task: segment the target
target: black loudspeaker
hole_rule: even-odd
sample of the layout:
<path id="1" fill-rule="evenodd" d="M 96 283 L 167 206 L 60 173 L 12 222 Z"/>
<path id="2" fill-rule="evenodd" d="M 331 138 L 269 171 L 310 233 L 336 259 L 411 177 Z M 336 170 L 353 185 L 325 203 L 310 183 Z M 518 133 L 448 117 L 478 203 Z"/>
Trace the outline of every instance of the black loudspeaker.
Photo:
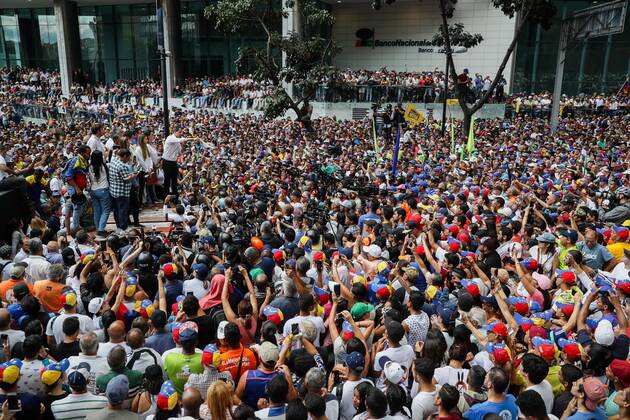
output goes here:
<path id="1" fill-rule="evenodd" d="M 28 226 L 34 214 L 33 206 L 27 194 L 27 184 L 23 177 L 13 176 L 0 181 L 0 239 L 11 245 L 11 233 L 10 229 L 12 225 L 11 221 L 14 219 L 22 220 L 24 227 Z"/>

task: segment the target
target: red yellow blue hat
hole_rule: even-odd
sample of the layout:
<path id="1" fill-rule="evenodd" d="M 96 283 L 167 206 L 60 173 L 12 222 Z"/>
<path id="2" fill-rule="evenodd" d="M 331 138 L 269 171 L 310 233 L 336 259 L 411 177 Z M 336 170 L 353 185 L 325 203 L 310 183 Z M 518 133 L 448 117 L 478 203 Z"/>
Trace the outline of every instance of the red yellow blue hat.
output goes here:
<path id="1" fill-rule="evenodd" d="M 141 301 L 137 301 L 135 305 L 134 306 L 134 310 L 140 314 L 143 318 L 150 318 L 153 313 L 155 309 L 151 300 L 147 299 Z"/>
<path id="2" fill-rule="evenodd" d="M 172 382 L 169 380 L 162 384 L 158 396 L 157 401 L 157 405 L 160 410 L 168 411 L 174 409 L 177 404 L 179 399 L 179 395 L 176 390 Z"/>
<path id="3" fill-rule="evenodd" d="M 178 270 L 176 265 L 172 263 L 167 263 L 162 266 L 162 270 L 163 270 L 165 276 L 170 278 L 171 277 L 177 274 Z"/>
<path id="4" fill-rule="evenodd" d="M 202 361 L 201 361 L 204 366 L 219 366 L 221 361 L 220 354 L 218 347 L 214 344 L 208 344 L 203 351 L 202 357 Z"/>
<path id="5" fill-rule="evenodd" d="M 136 277 L 132 276 L 128 276 L 126 281 L 126 285 L 125 294 L 127 297 L 131 297 L 135 294 L 138 282 L 137 281 Z"/>
<path id="6" fill-rule="evenodd" d="M 77 296 L 74 292 L 73 290 L 68 290 L 64 292 L 63 292 L 61 296 L 60 297 L 60 301 L 63 306 L 75 306 L 77 302 Z"/>
<path id="7" fill-rule="evenodd" d="M 529 271 L 535 271 L 538 267 L 538 262 L 536 259 L 532 258 L 527 258 L 520 262 L 522 266 Z"/>
<path id="8" fill-rule="evenodd" d="M 283 314 L 281 310 L 272 306 L 267 305 L 263 310 L 263 315 L 265 315 L 266 319 L 272 322 L 276 325 L 280 325 L 284 319 Z"/>
<path id="9" fill-rule="evenodd" d="M 22 361 L 16 358 L 14 358 L 4 363 L 0 364 L 0 381 L 9 384 L 13 384 L 19 379 L 20 375 L 20 370 L 22 366 Z"/>
<path id="10" fill-rule="evenodd" d="M 63 374 L 69 367 L 69 363 L 68 359 L 64 359 L 57 363 L 51 363 L 40 370 L 40 376 L 42 383 L 49 386 L 55 384 Z"/>
<path id="11" fill-rule="evenodd" d="M 95 256 L 95 251 L 87 251 L 83 253 L 82 253 L 80 257 L 80 262 L 85 265 L 87 265 Z"/>
<path id="12" fill-rule="evenodd" d="M 326 305 L 328 302 L 330 298 L 330 292 L 324 289 L 314 286 L 313 288 L 315 293 L 318 300 L 321 305 Z"/>
<path id="13" fill-rule="evenodd" d="M 354 331 L 351 324 L 348 321 L 344 320 L 342 326 L 342 338 L 344 341 L 348 341 L 354 337 Z"/>

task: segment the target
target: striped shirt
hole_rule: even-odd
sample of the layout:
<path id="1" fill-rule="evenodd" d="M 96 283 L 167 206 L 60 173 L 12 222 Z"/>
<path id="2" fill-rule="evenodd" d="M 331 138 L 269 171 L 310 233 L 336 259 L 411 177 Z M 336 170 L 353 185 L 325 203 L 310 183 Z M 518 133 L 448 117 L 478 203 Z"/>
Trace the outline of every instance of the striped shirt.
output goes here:
<path id="1" fill-rule="evenodd" d="M 52 413 L 57 420 L 79 419 L 83 419 L 88 415 L 102 410 L 107 404 L 107 398 L 103 396 L 97 396 L 86 392 L 82 394 L 70 394 L 65 398 L 53 402 L 51 406 Z"/>

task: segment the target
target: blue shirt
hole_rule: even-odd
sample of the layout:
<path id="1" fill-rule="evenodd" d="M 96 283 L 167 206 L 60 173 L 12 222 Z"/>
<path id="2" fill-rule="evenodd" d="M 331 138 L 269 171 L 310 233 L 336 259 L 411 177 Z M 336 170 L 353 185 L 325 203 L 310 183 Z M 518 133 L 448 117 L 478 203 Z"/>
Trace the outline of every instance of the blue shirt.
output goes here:
<path id="1" fill-rule="evenodd" d="M 473 405 L 469 410 L 465 412 L 463 417 L 469 420 L 482 420 L 485 415 L 489 413 L 497 413 L 504 420 L 517 420 L 519 411 L 517 406 L 515 397 L 508 393 L 505 398 L 501 403 L 497 403 L 489 401 Z"/>
<path id="2" fill-rule="evenodd" d="M 607 417 L 604 411 L 601 407 L 597 407 L 596 411 L 592 412 L 584 412 L 578 411 L 573 415 L 567 418 L 566 420 L 606 420 Z"/>
<path id="3" fill-rule="evenodd" d="M 154 350 L 160 354 L 162 354 L 168 350 L 175 348 L 175 344 L 173 340 L 172 333 L 165 330 L 163 331 L 152 335 L 146 339 L 146 346 Z"/>
<path id="4" fill-rule="evenodd" d="M 380 216 L 374 213 L 370 212 L 368 212 L 368 213 L 361 215 L 358 220 L 358 225 L 359 229 L 363 230 L 363 224 L 368 220 L 375 220 L 380 223 Z"/>
<path id="5" fill-rule="evenodd" d="M 583 262 L 589 267 L 594 270 L 603 269 L 604 265 L 614 258 L 608 248 L 600 244 L 596 244 L 594 248 L 589 248 L 585 242 L 578 242 L 576 245 L 577 249 L 582 253 L 583 257 Z"/>

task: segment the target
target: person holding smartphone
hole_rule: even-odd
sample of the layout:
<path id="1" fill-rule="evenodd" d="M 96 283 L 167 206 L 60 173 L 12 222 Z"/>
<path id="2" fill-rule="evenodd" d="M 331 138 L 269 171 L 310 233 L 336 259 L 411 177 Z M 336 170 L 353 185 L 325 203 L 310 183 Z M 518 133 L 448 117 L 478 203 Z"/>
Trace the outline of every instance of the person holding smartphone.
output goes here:
<path id="1" fill-rule="evenodd" d="M 2 373 L 0 379 L 0 402 L 4 412 L 5 402 L 7 405 L 7 411 L 12 414 L 16 420 L 27 419 L 31 420 L 39 418 L 44 408 L 39 398 L 34 394 L 22 392 L 18 392 L 18 385 L 21 374 L 22 362 L 18 359 L 14 358 L 0 365 Z"/>

